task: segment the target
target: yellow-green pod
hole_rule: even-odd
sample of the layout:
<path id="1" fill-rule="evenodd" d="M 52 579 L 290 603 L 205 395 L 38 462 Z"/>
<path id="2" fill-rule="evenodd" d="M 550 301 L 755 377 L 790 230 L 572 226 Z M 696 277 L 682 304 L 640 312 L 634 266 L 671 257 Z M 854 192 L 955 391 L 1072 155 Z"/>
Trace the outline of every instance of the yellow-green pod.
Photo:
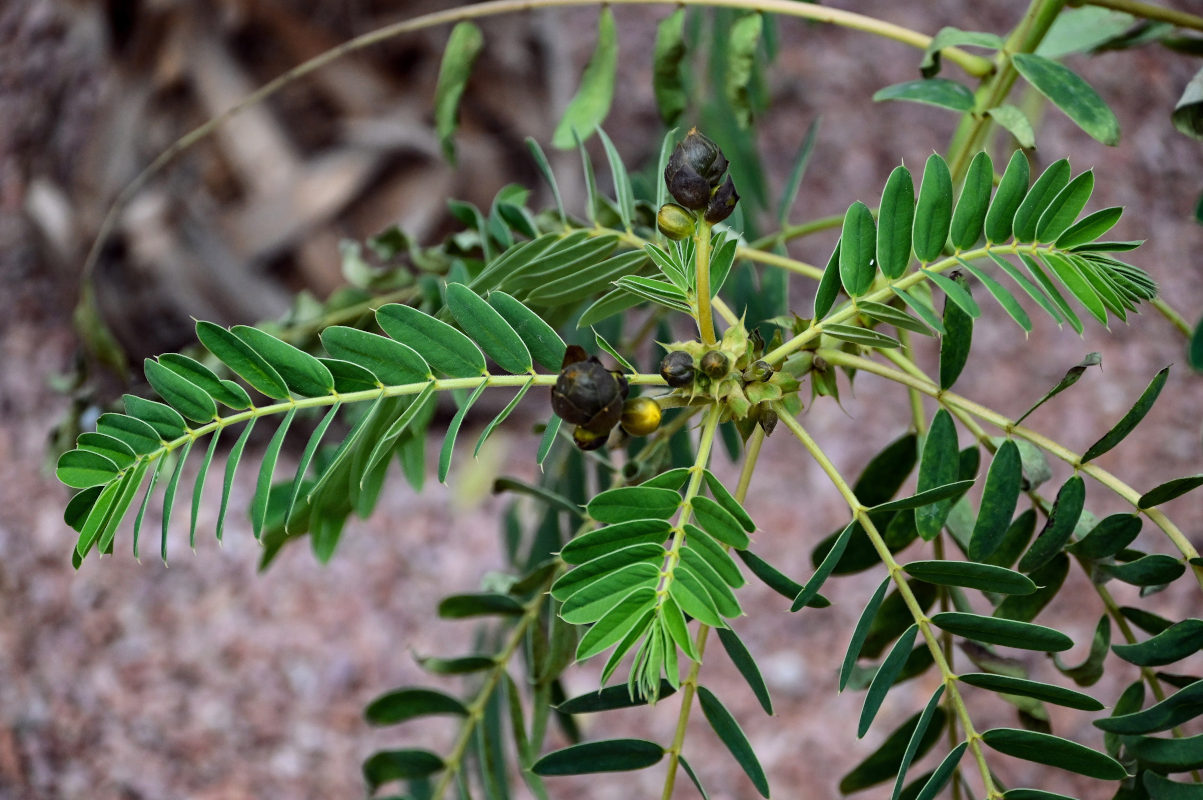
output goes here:
<path id="1" fill-rule="evenodd" d="M 662 418 L 662 412 L 658 403 L 653 399 L 646 397 L 638 397 L 627 400 L 624 404 L 620 423 L 623 430 L 633 436 L 647 436 L 656 430 L 660 425 Z"/>
<path id="2" fill-rule="evenodd" d="M 672 240 L 681 240 L 690 236 L 694 233 L 695 225 L 695 218 L 689 211 L 679 205 L 671 203 L 667 203 L 660 207 L 657 217 L 657 226 L 661 233 Z"/>

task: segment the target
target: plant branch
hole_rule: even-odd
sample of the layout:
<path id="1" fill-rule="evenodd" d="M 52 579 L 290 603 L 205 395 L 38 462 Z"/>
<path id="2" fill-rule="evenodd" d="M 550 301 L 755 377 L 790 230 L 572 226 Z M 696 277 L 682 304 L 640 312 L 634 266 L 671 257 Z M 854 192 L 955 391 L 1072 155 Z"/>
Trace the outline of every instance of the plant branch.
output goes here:
<path id="1" fill-rule="evenodd" d="M 696 226 L 694 235 L 695 251 L 696 299 L 697 321 L 702 342 L 706 345 L 714 345 L 716 341 L 710 305 L 711 301 L 710 280 L 710 260 L 712 224 L 702 220 Z"/>
<path id="2" fill-rule="evenodd" d="M 1195 547 L 1177 526 L 1158 508 L 1141 509 L 1138 504 L 1140 493 L 1111 473 L 1093 463 L 1083 463 L 1080 455 L 1041 434 L 1017 424 L 1012 420 L 997 412 L 954 393 L 942 390 L 929 380 L 913 376 L 871 360 L 832 349 L 823 349 L 816 353 L 832 364 L 856 368 L 917 389 L 951 408 L 958 408 L 1003 430 L 1027 440 L 1099 482 L 1126 501 L 1160 528 L 1187 561 L 1200 556 Z M 1191 565 L 1199 585 L 1203 589 L 1203 567 Z"/>
<path id="3" fill-rule="evenodd" d="M 948 698 L 965 733 L 969 748 L 978 764 L 988 800 L 996 800 L 1003 796 L 995 785 L 981 745 L 981 736 L 976 732 L 966 706 L 956 684 L 956 676 L 945 657 L 939 636 L 906 581 L 902 567 L 896 561 L 868 513 L 868 508 L 858 500 L 853 490 L 818 444 L 781 403 L 773 403 L 779 419 L 791 430 L 822 469 L 839 492 L 887 568 L 891 579 L 915 621 L 941 674 Z"/>
<path id="4" fill-rule="evenodd" d="M 1085 0 L 1085 4 L 1124 12 L 1145 19 L 1169 23 L 1178 27 L 1203 31 L 1203 17 L 1174 9 L 1169 9 L 1136 0 Z"/>

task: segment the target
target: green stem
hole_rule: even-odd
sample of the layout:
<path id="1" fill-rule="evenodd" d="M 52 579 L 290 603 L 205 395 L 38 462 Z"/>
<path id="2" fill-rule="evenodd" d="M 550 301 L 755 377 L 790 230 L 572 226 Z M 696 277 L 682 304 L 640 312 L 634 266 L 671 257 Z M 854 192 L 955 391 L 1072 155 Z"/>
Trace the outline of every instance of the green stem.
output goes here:
<path id="1" fill-rule="evenodd" d="M 696 227 L 694 236 L 695 250 L 697 321 L 702 342 L 706 345 L 715 345 L 716 341 L 710 305 L 711 301 L 710 282 L 710 259 L 712 224 L 701 219 Z"/>
<path id="2" fill-rule="evenodd" d="M 1150 301 L 1151 305 L 1155 308 L 1177 329 L 1185 336 L 1190 337 L 1193 332 L 1191 327 L 1184 317 L 1165 300 L 1161 297 L 1157 297 Z"/>
<path id="3" fill-rule="evenodd" d="M 752 250 L 765 250 L 785 243 L 794 239 L 804 237 L 818 232 L 841 227 L 845 215 L 831 215 L 795 225 L 785 227 L 775 233 L 764 236 L 750 243 L 747 247 Z"/>
<path id="4" fill-rule="evenodd" d="M 463 767 L 464 756 L 477 726 L 483 718 L 486 704 L 506 671 L 509 661 L 523 643 L 528 628 L 538 618 L 552 582 L 560 574 L 557 568 L 549 577 L 526 605 L 523 615 L 515 626 L 501 651 L 495 657 L 495 665 L 491 667 L 475 697 L 467 709 L 467 719 L 461 727 L 453 747 L 444 761 L 445 767 L 431 795 L 434 800 L 439 800 L 451 785 L 455 777 Z"/>
<path id="5" fill-rule="evenodd" d="M 681 514 L 674 530 L 673 537 L 661 584 L 656 591 L 662 598 L 667 596 L 673 573 L 680 558 L 680 551 L 684 541 L 684 530 L 692 511 L 690 501 L 698 495 L 713 445 L 722 411 L 722 405 L 714 404 L 708 411 L 699 440 L 698 450 L 684 497 Z M 681 703 L 676 730 L 668 754 L 668 764 L 662 796 L 663 800 L 671 800 L 687 727 L 697 686 L 697 677 L 701 664 L 709 628 L 700 623 L 695 642 L 698 658 L 692 662 L 688 675 L 682 684 Z"/>
<path id="6" fill-rule="evenodd" d="M 672 745 L 669 750 L 669 767 L 661 800 L 670 800 L 673 791 L 678 766 L 698 684 L 698 678 L 711 626 L 700 623 L 695 639 L 695 648 L 699 658 L 692 663 L 688 674 L 683 684 L 682 699 Z M 757 425 L 746 446 L 744 461 L 734 497 L 740 504 L 744 501 L 756 466 L 765 436 L 763 429 Z"/>
<path id="7" fill-rule="evenodd" d="M 1124 12 L 1139 17 L 1150 20 L 1170 23 L 1178 27 L 1203 31 L 1203 17 L 1177 10 L 1164 8 L 1148 3 L 1131 0 L 1085 0 L 1085 4 Z"/>
<path id="8" fill-rule="evenodd" d="M 1017 424 L 1012 420 L 997 412 L 954 393 L 942 390 L 929 380 L 913 376 L 871 360 L 832 349 L 822 349 L 815 353 L 834 365 L 842 365 L 878 375 L 906 386 L 911 386 L 936 399 L 946 406 L 958 408 L 1001 429 L 1005 432 L 1027 440 L 1086 475 L 1090 476 L 1127 502 L 1161 529 L 1187 561 L 1199 557 L 1198 551 L 1186 536 L 1163 512 L 1156 508 L 1141 509 L 1138 504 L 1141 493 L 1095 463 L 1083 463 L 1080 455 L 1041 434 Z M 1203 567 L 1191 565 L 1199 584 L 1203 589 Z"/>
<path id="9" fill-rule="evenodd" d="M 969 748 L 978 766 L 988 800 L 996 800 L 1003 795 L 995 785 L 981 745 L 981 736 L 977 733 L 956 683 L 956 676 L 947 660 L 938 635 L 906 581 L 903 569 L 896 561 L 868 513 L 868 508 L 858 500 L 853 490 L 823 450 L 781 403 L 774 403 L 780 420 L 791 430 L 819 465 L 839 492 L 870 540 L 884 564 L 902 599 L 915 621 L 940 672 L 947 696 L 965 733 Z"/>
<path id="10" fill-rule="evenodd" d="M 1004 43 L 1003 49 L 996 58 L 996 69 L 983 83 L 976 93 L 974 110 L 964 115 L 950 142 L 947 158 L 954 183 L 959 183 L 963 178 L 973 155 L 982 147 L 993 121 L 983 113 L 1005 101 L 1018 76 L 1009 56 L 1017 53 L 1029 53 L 1035 50 L 1064 6 L 1066 0 L 1032 0 L 1023 18 Z"/>

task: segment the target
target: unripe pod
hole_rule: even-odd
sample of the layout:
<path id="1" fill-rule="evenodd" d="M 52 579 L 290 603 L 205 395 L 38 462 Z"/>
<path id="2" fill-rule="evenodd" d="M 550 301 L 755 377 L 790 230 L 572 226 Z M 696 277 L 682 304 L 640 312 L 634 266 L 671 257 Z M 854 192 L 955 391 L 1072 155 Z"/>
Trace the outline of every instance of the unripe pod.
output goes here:
<path id="1" fill-rule="evenodd" d="M 730 364 L 728 357 L 720 351 L 713 350 L 706 353 L 702 358 L 700 364 L 701 370 L 708 376 L 713 379 L 720 379 L 726 376 L 728 372 Z"/>
<path id="2" fill-rule="evenodd" d="M 756 361 L 743 371 L 742 376 L 746 382 L 761 382 L 769 380 L 775 371 L 768 362 L 761 360 Z"/>
<path id="3" fill-rule="evenodd" d="M 695 370 L 692 357 L 684 351 L 672 351 L 664 358 L 660 366 L 660 374 L 671 388 L 679 388 L 691 385 L 695 377 Z"/>
<path id="4" fill-rule="evenodd" d="M 647 436 L 656 430 L 661 423 L 662 413 L 660 406 L 655 400 L 647 397 L 638 397 L 627 400 L 624 404 L 620 423 L 623 430 L 633 436 Z"/>
<path id="5" fill-rule="evenodd" d="M 665 236 L 674 241 L 681 240 L 693 234 L 696 222 L 694 216 L 686 209 L 674 203 L 667 203 L 660 207 L 657 217 L 657 227 Z"/>
<path id="6" fill-rule="evenodd" d="M 589 451 L 599 449 L 604 446 L 609 436 L 609 430 L 600 433 L 589 430 L 582 426 L 577 426 L 573 432 L 573 441 L 578 448 L 584 451 Z"/>

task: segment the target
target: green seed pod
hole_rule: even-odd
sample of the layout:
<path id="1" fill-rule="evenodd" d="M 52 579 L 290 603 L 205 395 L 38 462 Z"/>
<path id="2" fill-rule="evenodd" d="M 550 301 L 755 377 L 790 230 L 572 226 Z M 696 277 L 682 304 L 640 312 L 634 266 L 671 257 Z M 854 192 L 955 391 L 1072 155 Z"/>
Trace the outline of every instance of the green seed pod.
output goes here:
<path id="1" fill-rule="evenodd" d="M 679 388 L 691 385 L 695 378 L 695 370 L 692 357 L 684 351 L 672 351 L 662 361 L 660 367 L 660 374 L 671 388 Z"/>
<path id="2" fill-rule="evenodd" d="M 767 361 L 759 360 L 753 363 L 743 371 L 742 376 L 745 382 L 763 382 L 769 380 L 772 376 L 775 370 Z"/>
<path id="3" fill-rule="evenodd" d="M 708 202 L 704 215 L 706 222 L 713 224 L 724 220 L 730 216 L 739 200 L 739 196 L 736 191 L 732 179 L 728 176 L 725 182 L 713 193 Z"/>
<path id="4" fill-rule="evenodd" d="M 633 436 L 647 436 L 656 430 L 661 423 L 662 413 L 660 406 L 654 399 L 646 397 L 638 397 L 627 400 L 624 404 L 620 423 L 623 430 Z"/>
<path id="5" fill-rule="evenodd" d="M 713 350 L 706 353 L 702 358 L 700 364 L 701 370 L 712 379 L 718 380 L 726 376 L 729 370 L 730 364 L 728 357 L 720 351 Z"/>
<path id="6" fill-rule="evenodd" d="M 590 451 L 599 449 L 604 446 L 609 436 L 609 431 L 601 432 L 594 432 L 582 426 L 577 426 L 573 432 L 573 441 L 578 448 L 584 451 Z"/>
<path id="7" fill-rule="evenodd" d="M 657 217 L 657 227 L 665 236 L 674 241 L 681 240 L 693 234 L 695 227 L 695 218 L 687 209 L 672 203 L 667 203 L 660 207 Z"/>

